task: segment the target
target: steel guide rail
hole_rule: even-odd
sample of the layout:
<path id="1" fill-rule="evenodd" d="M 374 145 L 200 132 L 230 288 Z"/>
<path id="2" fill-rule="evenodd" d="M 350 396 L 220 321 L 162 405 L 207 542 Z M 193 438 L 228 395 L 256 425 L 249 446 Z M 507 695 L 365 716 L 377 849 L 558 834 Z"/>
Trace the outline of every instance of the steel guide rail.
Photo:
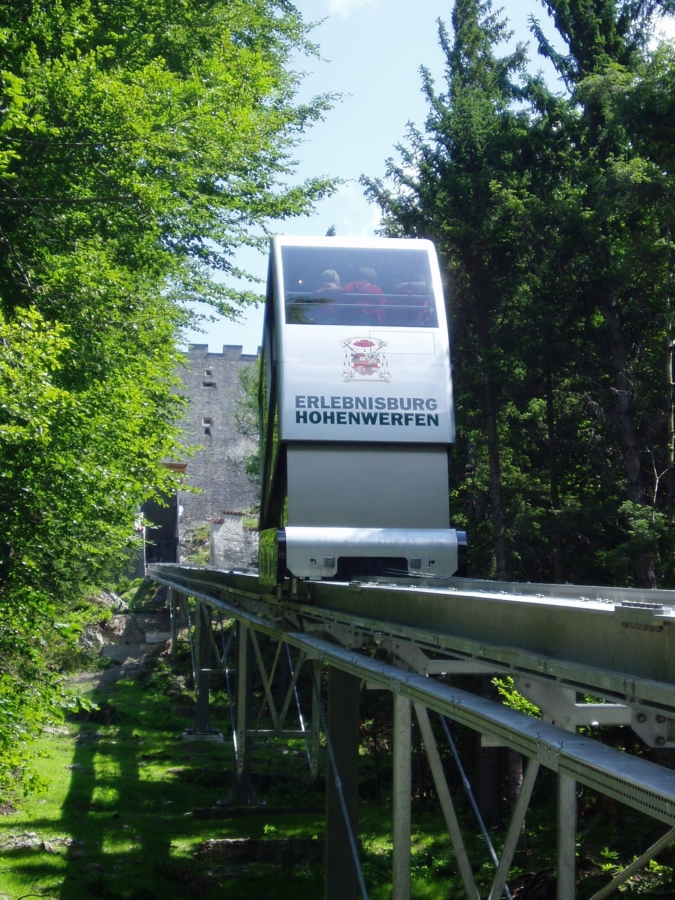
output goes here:
<path id="1" fill-rule="evenodd" d="M 387 690 L 391 690 L 470 728 L 497 737 L 506 745 L 552 769 L 666 823 L 675 824 L 675 772 L 605 746 L 584 736 L 570 732 L 430 678 L 405 671 L 389 663 L 373 659 L 354 650 L 338 646 L 314 635 L 288 629 L 283 625 L 287 614 L 295 615 L 301 610 L 293 605 L 265 601 L 264 596 L 250 589 L 256 580 L 251 577 L 203 569 L 164 565 L 150 567 L 149 574 L 154 580 L 200 599 L 270 637 L 282 640 L 329 664 Z M 242 606 L 252 604 L 258 612 L 252 612 Z"/>
<path id="2" fill-rule="evenodd" d="M 178 577 L 184 586 L 227 592 L 249 602 L 263 601 L 279 615 L 324 624 L 327 632 L 341 628 L 362 632 L 373 640 L 398 637 L 431 652 L 450 654 L 460 659 L 478 661 L 498 671 L 546 679 L 614 701 L 650 707 L 671 714 L 675 713 L 675 592 L 564 585 L 536 585 L 455 579 L 451 587 L 421 587 L 402 584 L 300 582 L 295 593 L 272 595 L 261 590 L 255 573 L 232 572 L 211 568 L 165 564 L 148 567 L 150 576 L 168 584 L 167 578 Z"/>

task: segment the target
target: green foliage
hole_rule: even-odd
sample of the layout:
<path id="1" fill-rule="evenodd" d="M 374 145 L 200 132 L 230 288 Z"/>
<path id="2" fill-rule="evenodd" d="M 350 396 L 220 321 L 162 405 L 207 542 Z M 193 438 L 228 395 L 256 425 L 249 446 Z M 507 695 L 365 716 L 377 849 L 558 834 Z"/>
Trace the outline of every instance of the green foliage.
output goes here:
<path id="1" fill-rule="evenodd" d="M 507 707 L 537 718 L 542 717 L 539 708 L 516 690 L 514 684 L 513 678 L 509 677 L 503 678 L 496 678 L 491 682 L 496 686 L 501 702 Z"/>
<path id="2" fill-rule="evenodd" d="M 203 0 L 178 4 L 164 0 L 126 0 L 110 5 L 79 1 L 42 5 L 0 2 L 0 484 L 0 677 L 3 687 L 0 726 L 0 780 L 5 791 L 27 740 L 62 702 L 55 672 L 79 633 L 74 609 L 93 586 L 114 582 L 137 549 L 133 521 L 139 504 L 175 490 L 177 480 L 161 461 L 181 453 L 175 438 L 182 404 L 175 391 L 180 329 L 191 319 L 183 302 L 202 299 L 227 316 L 258 297 L 211 279 L 214 271 L 237 276 L 233 253 L 240 244 L 261 245 L 269 221 L 305 212 L 333 187 L 325 178 L 290 185 L 293 144 L 330 104 L 327 96 L 300 105 L 293 100 L 300 78 L 288 66 L 297 54 L 314 52 L 298 12 L 283 0 Z"/>
<path id="3" fill-rule="evenodd" d="M 327 750 L 323 741 L 319 753 L 319 779 L 311 781 L 304 742 L 296 739 L 259 739 L 254 749 L 252 779 L 254 796 L 268 813 L 204 820 L 190 813 L 228 798 L 232 781 L 233 756 L 226 691 L 213 692 L 210 721 L 225 734 L 224 744 L 176 741 L 195 705 L 184 684 L 191 660 L 187 640 L 179 640 L 177 666 L 163 656 L 151 662 L 134 678 L 107 683 L 102 691 L 82 685 L 81 707 L 104 706 L 112 721 L 102 721 L 97 712 L 69 717 L 65 726 L 40 738 L 35 764 L 38 776 L 51 787 L 39 797 L 27 797 L 17 814 L 0 818 L 0 882 L 4 891 L 18 897 L 30 891 L 56 897 L 59 888 L 72 900 L 89 900 L 110 880 L 119 896 L 153 892 L 180 900 L 198 884 L 202 896 L 267 897 L 272 883 L 274 897 L 316 898 L 323 872 L 319 860 L 298 859 L 291 878 L 283 878 L 284 863 L 227 864 L 227 881 L 221 866 L 195 852 L 203 841 L 221 838 L 287 839 L 324 837 Z M 360 855 L 369 896 L 381 900 L 391 898 L 392 858 L 391 815 L 392 767 L 392 702 L 388 692 L 374 691 L 362 696 L 359 820 Z M 590 897 L 646 847 L 662 836 L 662 824 L 585 787 L 579 796 L 578 896 Z M 412 767 L 413 797 L 411 856 L 412 897 L 436 898 L 462 895 L 462 882 L 417 730 L 413 725 Z M 553 888 L 557 843 L 555 772 L 542 766 L 526 818 L 522 847 L 517 848 L 509 876 L 511 891 L 525 893 L 534 883 Z M 488 894 L 495 872 L 443 738 L 436 737 L 480 895 Z M 623 895 L 663 896 L 672 873 L 672 847 L 628 882 Z M 457 724 L 452 729 L 461 756 L 475 788 L 475 735 Z M 306 672 L 297 683 L 303 711 L 310 708 L 311 691 Z M 507 831 L 505 826 L 491 831 L 492 842 L 500 854 Z M 265 691 L 258 672 L 253 682 L 254 705 L 262 702 Z M 269 669 L 274 651 L 273 642 L 263 641 L 260 647 Z M 305 807 L 307 811 L 281 815 L 279 807 Z M 12 841 L 28 836 L 33 846 L 12 846 Z M 373 791 L 373 774 L 379 770 L 380 792 Z M 63 837 L 76 841 L 68 850 Z"/>
<path id="4" fill-rule="evenodd" d="M 210 525 L 207 523 L 187 530 L 183 536 L 182 542 L 186 552 L 186 561 L 193 564 L 202 565 L 208 565 L 210 557 Z"/>
<path id="5" fill-rule="evenodd" d="M 258 388 L 261 373 L 260 360 L 253 366 L 243 367 L 239 373 L 239 381 L 243 392 L 238 399 L 234 417 L 235 424 L 239 432 L 253 442 L 254 446 L 252 450 L 245 453 L 244 458 L 245 471 L 250 480 L 258 486 L 260 485 L 260 453 L 259 449 L 260 433 Z"/>
<path id="6" fill-rule="evenodd" d="M 157 583 L 147 578 L 139 578 L 131 581 L 126 590 L 121 593 L 120 597 L 128 606 L 130 612 L 152 611 L 157 609 L 158 606 L 164 606 L 166 601 L 163 588 Z"/>
<path id="7" fill-rule="evenodd" d="M 176 297 L 208 300 L 227 314 L 248 297 L 211 280 L 210 270 L 235 271 L 231 256 L 237 244 L 262 242 L 248 232 L 251 224 L 305 212 L 313 200 L 331 188 L 328 182 L 317 178 L 299 186 L 282 186 L 279 181 L 291 171 L 289 151 L 298 135 L 327 108 L 327 97 L 296 107 L 292 101 L 299 78 L 285 67 L 296 50 L 309 50 L 304 23 L 291 5 L 267 0 L 173 4 L 160 0 L 127 0 L 109 7 L 82 2 L 35 11 L 29 3 L 0 6 L 0 26 L 3 30 L 4 167 L 7 219 L 4 241 L 17 249 L 8 266 L 12 283 L 25 248 L 15 240 L 28 241 L 40 264 L 15 290 L 14 303 L 42 288 L 49 267 L 50 294 L 62 313 L 69 287 L 101 286 L 103 270 L 113 269 L 108 299 L 120 292 L 132 309 L 154 295 L 158 280 Z M 47 230 L 53 236 L 49 246 L 40 246 L 36 239 Z M 81 263 L 74 273 L 72 255 L 76 248 Z M 111 325 L 102 314 L 98 325 Z"/>

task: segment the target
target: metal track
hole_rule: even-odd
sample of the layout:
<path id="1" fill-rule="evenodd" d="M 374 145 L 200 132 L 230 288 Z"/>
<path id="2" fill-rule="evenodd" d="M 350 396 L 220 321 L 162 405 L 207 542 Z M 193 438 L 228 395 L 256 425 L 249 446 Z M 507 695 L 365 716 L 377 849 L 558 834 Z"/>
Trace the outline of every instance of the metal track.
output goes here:
<path id="1" fill-rule="evenodd" d="M 656 674 L 666 674 L 658 660 L 671 667 L 658 640 L 669 646 L 671 638 L 670 624 L 657 631 L 623 628 L 624 613 L 600 602 L 554 598 L 546 603 L 534 594 L 536 586 L 524 586 L 533 592 L 521 595 L 472 590 L 422 589 L 399 586 L 323 584 L 310 586 L 303 599 L 316 601 L 316 606 L 294 600 L 280 600 L 260 593 L 255 575 L 201 568 L 164 565 L 150 567 L 149 575 L 157 581 L 209 603 L 258 631 L 302 649 L 307 655 L 395 693 L 502 742 L 548 768 L 595 789 L 664 822 L 675 825 L 675 772 L 606 747 L 592 740 L 421 675 L 410 672 L 301 630 L 313 621 L 320 621 L 323 632 L 348 626 L 354 643 L 365 643 L 364 637 L 390 640 L 403 634 L 436 649 L 465 650 L 471 639 L 452 635 L 452 628 L 495 631 L 494 616 L 498 616 L 511 640 L 517 640 L 517 624 L 524 628 L 523 645 L 545 641 L 550 653 L 556 650 L 556 628 L 563 649 L 569 645 L 570 633 L 560 633 L 561 623 L 571 630 L 575 622 L 580 641 L 590 656 L 590 643 L 583 629 L 593 629 L 596 641 L 634 634 L 641 652 L 630 652 L 626 644 L 612 656 L 611 648 L 596 647 L 604 662 L 631 663 L 639 670 L 648 664 L 647 648 L 657 651 L 657 664 L 651 663 Z M 630 685 L 633 696 L 640 694 L 640 679 L 634 670 L 609 672 L 584 663 L 584 653 L 579 652 L 573 671 L 587 684 L 612 676 L 612 683 Z M 479 643 L 472 652 L 482 661 L 494 658 L 502 661 L 506 654 L 514 654 L 550 674 L 544 660 L 528 650 Z M 389 622 L 357 616 L 352 612 L 360 600 L 369 611 L 389 602 L 392 616 Z M 673 701 L 674 686 L 664 681 L 653 682 L 661 697 Z M 474 615 L 482 613 L 482 620 L 475 622 L 460 608 L 465 601 Z M 546 609 L 551 611 L 550 635 L 542 630 Z M 411 624 L 432 621 L 435 630 Z M 653 613 L 637 610 L 645 619 Z M 666 623 L 669 615 L 659 610 Z"/>
<path id="2" fill-rule="evenodd" d="M 255 574 L 167 564 L 148 567 L 151 577 L 182 590 L 203 590 L 216 597 L 222 592 L 252 601 L 258 599 L 276 605 L 278 617 L 294 614 L 322 625 L 322 630 L 330 632 L 345 628 L 352 634 L 361 631 L 371 639 L 401 638 L 429 651 L 441 652 L 468 661 L 477 661 L 497 671 L 536 677 L 615 701 L 675 714 L 675 592 L 564 585 L 546 585 L 453 579 L 450 585 L 436 586 L 402 584 L 311 582 L 295 582 L 293 592 L 264 593 Z"/>

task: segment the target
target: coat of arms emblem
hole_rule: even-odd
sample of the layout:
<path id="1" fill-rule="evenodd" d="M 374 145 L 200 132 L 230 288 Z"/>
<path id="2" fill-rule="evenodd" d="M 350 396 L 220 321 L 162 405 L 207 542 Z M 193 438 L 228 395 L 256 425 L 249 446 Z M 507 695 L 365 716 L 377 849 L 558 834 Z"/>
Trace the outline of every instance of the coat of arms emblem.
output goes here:
<path id="1" fill-rule="evenodd" d="M 346 339 L 341 341 L 345 354 L 343 370 L 343 381 L 362 380 L 376 380 L 389 382 L 391 376 L 383 349 L 387 345 L 386 341 L 370 338 L 357 337 Z"/>

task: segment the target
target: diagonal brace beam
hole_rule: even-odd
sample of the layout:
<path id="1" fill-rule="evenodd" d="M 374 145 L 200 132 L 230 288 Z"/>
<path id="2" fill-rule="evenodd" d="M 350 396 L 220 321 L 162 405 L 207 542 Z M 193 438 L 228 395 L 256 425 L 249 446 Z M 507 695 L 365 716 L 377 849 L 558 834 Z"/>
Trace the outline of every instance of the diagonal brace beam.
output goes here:
<path id="1" fill-rule="evenodd" d="M 261 653 L 255 630 L 251 629 L 250 634 L 254 649 L 264 688 L 266 699 L 270 712 L 275 730 L 279 730 L 279 718 L 276 709 L 271 691 L 271 681 L 273 680 L 280 652 L 282 642 L 279 640 L 271 672 L 270 678 L 268 679 Z"/>
<path id="2" fill-rule="evenodd" d="M 306 653 L 301 651 L 294 671 L 292 677 L 283 705 L 278 717 L 279 728 L 282 728 L 292 699 L 294 695 L 295 688 L 297 683 L 301 668 L 306 658 Z"/>
<path id="3" fill-rule="evenodd" d="M 218 646 L 212 628 L 209 631 L 209 641 L 212 655 L 211 660 L 211 664 L 217 669 L 223 669 L 223 664 Z"/>
<path id="4" fill-rule="evenodd" d="M 440 757 L 429 719 L 427 709 L 419 703 L 415 702 L 414 706 L 435 785 L 451 840 L 454 851 L 467 896 L 471 900 L 480 900 L 479 894 L 463 840 L 459 824 L 447 784 Z"/>
<path id="5" fill-rule="evenodd" d="M 638 871 L 651 861 L 658 853 L 675 841 L 675 828 L 673 828 L 635 860 L 626 868 L 615 876 L 611 882 L 594 894 L 591 900 L 603 900 L 616 890 Z"/>
<path id="6" fill-rule="evenodd" d="M 519 712 L 426 677 L 404 673 L 392 665 L 340 647 L 308 634 L 283 630 L 272 617 L 266 619 L 237 605 L 236 590 L 231 591 L 236 599 L 219 595 L 207 585 L 201 590 L 190 585 L 191 593 L 256 630 L 278 640 L 282 634 L 285 642 L 362 679 L 388 690 L 395 690 L 456 722 L 483 733 L 494 735 L 506 745 L 529 757 L 538 759 L 549 769 L 566 773 L 575 780 L 671 826 L 675 824 L 675 773 L 647 761 L 613 749 L 581 735 L 574 734 Z M 186 590 L 186 580 L 161 574 L 153 567 L 150 575 L 156 580 L 180 590 Z M 629 684 L 632 698 L 636 695 L 636 683 L 632 680 Z"/>
<path id="7" fill-rule="evenodd" d="M 489 894 L 488 900 L 500 900 L 504 889 L 525 816 L 540 767 L 540 761 L 531 758 L 528 763 L 516 804 L 513 811 L 500 861 Z"/>

